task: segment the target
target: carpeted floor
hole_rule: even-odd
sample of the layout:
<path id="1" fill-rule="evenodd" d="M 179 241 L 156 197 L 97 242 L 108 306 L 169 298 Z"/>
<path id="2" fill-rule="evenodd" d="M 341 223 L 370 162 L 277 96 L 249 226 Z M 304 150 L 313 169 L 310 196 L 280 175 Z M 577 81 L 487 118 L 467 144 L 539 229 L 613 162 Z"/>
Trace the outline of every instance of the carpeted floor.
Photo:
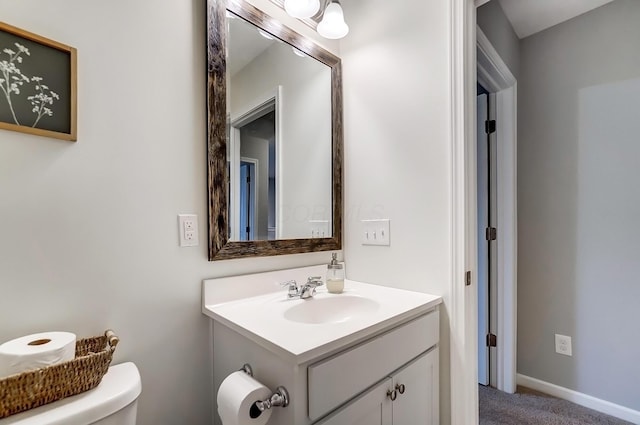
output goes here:
<path id="1" fill-rule="evenodd" d="M 633 425 L 628 422 L 615 418 L 570 402 L 530 391 L 520 391 L 515 394 L 507 394 L 494 389 L 480 385 L 479 392 L 480 425 L 586 425 L 590 424 L 615 425 Z"/>

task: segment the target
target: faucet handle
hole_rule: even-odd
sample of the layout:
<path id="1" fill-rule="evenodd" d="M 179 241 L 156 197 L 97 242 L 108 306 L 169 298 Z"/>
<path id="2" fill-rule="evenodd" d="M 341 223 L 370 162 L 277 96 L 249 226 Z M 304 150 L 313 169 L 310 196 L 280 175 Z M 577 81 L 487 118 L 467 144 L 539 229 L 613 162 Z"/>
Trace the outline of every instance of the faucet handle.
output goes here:
<path id="1" fill-rule="evenodd" d="M 290 281 L 281 282 L 280 285 L 284 287 L 288 287 L 288 294 L 289 298 L 291 298 L 297 296 L 299 292 L 299 289 L 296 281 L 294 280 L 288 280 Z"/>
<path id="2" fill-rule="evenodd" d="M 307 285 L 311 285 L 317 287 L 317 286 L 321 286 L 324 284 L 321 276 L 311 276 L 313 277 L 308 277 L 307 281 Z"/>
<path id="3" fill-rule="evenodd" d="M 290 289 L 296 289 L 298 288 L 297 283 L 295 280 L 290 280 L 288 281 L 282 282 L 281 281 L 280 286 L 284 287 L 288 287 Z"/>

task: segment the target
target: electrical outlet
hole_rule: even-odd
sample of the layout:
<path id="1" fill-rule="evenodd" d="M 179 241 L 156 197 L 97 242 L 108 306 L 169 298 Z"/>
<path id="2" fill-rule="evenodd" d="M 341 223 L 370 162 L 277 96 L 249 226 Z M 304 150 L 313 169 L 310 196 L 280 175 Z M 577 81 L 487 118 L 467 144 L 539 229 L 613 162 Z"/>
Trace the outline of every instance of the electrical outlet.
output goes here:
<path id="1" fill-rule="evenodd" d="M 185 232 L 189 231 L 193 231 L 194 229 L 195 223 L 194 225 L 194 220 L 190 218 L 185 218 L 183 222 Z"/>
<path id="2" fill-rule="evenodd" d="M 555 345 L 556 353 L 562 354 L 568 356 L 572 356 L 572 340 L 570 336 L 555 334 Z"/>
<path id="3" fill-rule="evenodd" d="M 190 246 L 199 246 L 198 235 L 198 228 L 197 215 L 193 214 L 178 214 L 179 234 L 179 246 L 183 247 Z"/>

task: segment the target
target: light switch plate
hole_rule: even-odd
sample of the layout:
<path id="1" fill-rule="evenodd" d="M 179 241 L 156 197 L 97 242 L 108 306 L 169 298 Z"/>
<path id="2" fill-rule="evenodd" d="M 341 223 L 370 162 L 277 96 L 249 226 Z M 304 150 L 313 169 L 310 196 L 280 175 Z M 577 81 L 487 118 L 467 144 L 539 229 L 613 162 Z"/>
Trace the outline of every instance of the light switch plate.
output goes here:
<path id="1" fill-rule="evenodd" d="M 361 237 L 362 245 L 373 245 L 390 246 L 390 219 L 374 219 L 372 220 L 362 220 L 362 228 Z"/>
<path id="2" fill-rule="evenodd" d="M 329 220 L 309 220 L 311 238 L 329 238 L 333 236 L 329 232 Z"/>
<path id="3" fill-rule="evenodd" d="M 198 224 L 197 215 L 193 214 L 178 214 L 179 234 L 179 246 L 183 247 L 192 246 L 199 246 L 198 233 Z"/>

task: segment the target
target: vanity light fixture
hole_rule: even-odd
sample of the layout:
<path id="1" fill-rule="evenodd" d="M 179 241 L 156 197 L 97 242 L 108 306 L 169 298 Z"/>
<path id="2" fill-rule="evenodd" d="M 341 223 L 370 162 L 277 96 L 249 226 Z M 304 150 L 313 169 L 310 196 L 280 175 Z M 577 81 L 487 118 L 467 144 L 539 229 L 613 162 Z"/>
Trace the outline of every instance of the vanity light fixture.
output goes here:
<path id="1" fill-rule="evenodd" d="M 325 38 L 334 39 L 340 39 L 347 35 L 349 31 L 349 27 L 345 22 L 342 8 L 338 0 L 331 0 L 324 12 L 323 17 L 317 28 L 318 33 Z"/>
<path id="2" fill-rule="evenodd" d="M 318 11 L 320 7 L 320 3 L 319 0 L 284 0 L 284 7 L 287 13 L 294 18 L 303 19 L 309 18 L 315 15 Z"/>
<path id="3" fill-rule="evenodd" d="M 291 17 L 303 20 L 308 25 L 316 29 L 321 36 L 331 39 L 338 39 L 342 38 L 348 34 L 349 28 L 344 19 L 344 14 L 339 0 L 270 0 L 284 9 Z M 322 4 L 324 8 L 323 13 L 318 13 Z M 322 15 L 322 20 L 316 25 L 317 20 Z"/>

